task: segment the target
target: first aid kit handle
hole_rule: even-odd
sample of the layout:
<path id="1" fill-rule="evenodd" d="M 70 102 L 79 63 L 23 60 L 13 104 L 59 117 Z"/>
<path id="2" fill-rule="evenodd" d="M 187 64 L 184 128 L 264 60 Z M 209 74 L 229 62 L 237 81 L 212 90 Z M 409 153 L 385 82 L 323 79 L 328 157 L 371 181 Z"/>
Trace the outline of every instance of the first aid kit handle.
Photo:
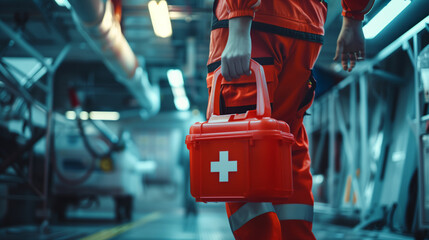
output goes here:
<path id="1" fill-rule="evenodd" d="M 252 72 L 256 79 L 257 98 L 256 109 L 256 113 L 258 117 L 271 117 L 271 109 L 269 95 L 263 67 L 258 63 L 252 59 L 250 61 L 250 68 Z M 221 83 L 219 80 L 221 73 L 221 66 L 215 70 L 213 79 L 211 92 L 208 104 L 207 115 L 207 120 L 213 115 L 220 115 L 220 95 Z"/>

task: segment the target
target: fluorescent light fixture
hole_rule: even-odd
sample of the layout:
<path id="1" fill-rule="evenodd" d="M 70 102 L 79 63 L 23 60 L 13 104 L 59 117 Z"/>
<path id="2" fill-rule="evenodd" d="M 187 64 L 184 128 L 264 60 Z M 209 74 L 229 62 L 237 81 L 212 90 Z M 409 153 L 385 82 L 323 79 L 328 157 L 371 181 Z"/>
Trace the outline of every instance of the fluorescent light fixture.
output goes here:
<path id="1" fill-rule="evenodd" d="M 184 111 L 189 110 L 190 106 L 190 104 L 188 98 L 185 96 L 181 97 L 175 97 L 174 102 L 174 103 L 176 107 L 179 111 Z"/>
<path id="2" fill-rule="evenodd" d="M 183 74 L 182 76 L 182 71 L 178 69 L 171 69 L 167 71 L 167 75 L 169 83 L 171 87 L 180 87 L 184 85 Z"/>
<path id="3" fill-rule="evenodd" d="M 88 116 L 89 118 L 88 113 L 89 112 L 83 111 L 81 112 L 80 113 L 80 118 L 83 120 L 88 120 Z"/>
<path id="4" fill-rule="evenodd" d="M 75 120 L 76 119 L 76 115 L 75 111 L 67 111 L 65 115 L 67 119 L 71 120 Z M 80 112 L 80 118 L 83 120 L 87 120 L 88 118 L 88 112 L 84 111 Z"/>
<path id="5" fill-rule="evenodd" d="M 176 107 L 179 111 L 185 111 L 189 110 L 190 106 L 189 100 L 186 95 L 186 93 L 184 87 L 184 83 L 182 71 L 178 69 L 171 69 L 166 72 L 168 73 L 167 74 L 168 80 L 172 90 L 174 98 L 174 103 Z"/>
<path id="6" fill-rule="evenodd" d="M 68 9 L 72 8 L 71 7 L 69 2 L 67 1 L 69 0 L 55 0 L 55 1 L 57 4 L 58 5 L 62 7 L 66 7 Z"/>
<path id="7" fill-rule="evenodd" d="M 187 98 L 185 90 L 183 86 L 179 87 L 172 87 L 172 91 L 174 96 L 174 102 L 176 109 L 178 109 L 180 111 L 185 111 L 189 110 L 190 106 L 189 99 Z"/>
<path id="8" fill-rule="evenodd" d="M 148 6 L 152 23 L 154 31 L 156 36 L 158 36 L 162 38 L 170 37 L 172 34 L 172 29 L 171 22 L 169 14 L 167 2 L 164 0 L 160 0 L 158 4 L 155 0 L 153 0 L 148 3 Z"/>
<path id="9" fill-rule="evenodd" d="M 80 118 L 83 120 L 88 120 L 88 118 L 95 120 L 115 121 L 120 119 L 120 115 L 118 112 L 104 111 L 92 111 L 89 113 L 85 111 L 81 111 L 83 112 L 80 112 Z M 67 119 L 71 120 L 75 120 L 76 118 L 76 112 L 74 111 L 67 111 L 65 115 Z"/>
<path id="10" fill-rule="evenodd" d="M 387 5 L 368 22 L 363 28 L 364 35 L 366 39 L 371 39 L 377 36 L 379 32 L 380 32 L 395 18 L 412 2 L 409 0 L 391 0 Z"/>
<path id="11" fill-rule="evenodd" d="M 112 121 L 116 121 L 120 119 L 120 115 L 118 112 L 106 111 L 91 111 L 89 115 L 92 120 L 101 120 Z"/>
<path id="12" fill-rule="evenodd" d="M 76 115 L 75 111 L 67 111 L 65 115 L 67 119 L 71 120 L 75 120 L 76 119 Z"/>
<path id="13" fill-rule="evenodd" d="M 183 87 L 177 87 L 172 89 L 173 93 L 174 96 L 177 97 L 186 97 L 186 93 Z"/>

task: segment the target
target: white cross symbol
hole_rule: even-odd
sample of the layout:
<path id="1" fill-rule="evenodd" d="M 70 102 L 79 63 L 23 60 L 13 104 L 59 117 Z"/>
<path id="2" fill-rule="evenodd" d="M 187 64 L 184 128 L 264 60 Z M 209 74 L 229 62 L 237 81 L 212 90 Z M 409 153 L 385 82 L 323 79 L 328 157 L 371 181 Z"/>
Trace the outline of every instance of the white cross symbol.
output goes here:
<path id="1" fill-rule="evenodd" d="M 220 151 L 219 154 L 219 162 L 211 162 L 211 172 L 218 172 L 219 174 L 219 182 L 228 182 L 229 180 L 229 172 L 237 172 L 237 161 L 229 161 L 228 158 L 228 151 Z"/>

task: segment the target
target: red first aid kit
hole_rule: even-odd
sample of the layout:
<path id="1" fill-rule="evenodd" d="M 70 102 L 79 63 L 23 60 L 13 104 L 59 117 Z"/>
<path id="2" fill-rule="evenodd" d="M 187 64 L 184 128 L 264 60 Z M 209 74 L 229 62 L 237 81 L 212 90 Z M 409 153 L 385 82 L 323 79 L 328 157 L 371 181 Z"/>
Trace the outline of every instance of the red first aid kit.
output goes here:
<path id="1" fill-rule="evenodd" d="M 219 98 L 221 86 L 220 78 L 220 66 L 214 73 L 211 94 L 208 105 L 207 114 L 208 121 L 201 123 L 195 123 L 190 129 L 190 133 L 186 138 L 186 143 L 190 153 L 190 169 L 191 193 L 199 202 L 232 202 L 236 201 L 259 202 L 271 202 L 287 199 L 293 192 L 292 176 L 291 145 L 295 142 L 287 123 L 271 118 L 271 110 L 264 70 L 257 62 L 251 60 L 250 67 L 256 79 L 257 93 L 257 99 L 256 110 L 252 110 L 242 114 L 219 115 Z"/>

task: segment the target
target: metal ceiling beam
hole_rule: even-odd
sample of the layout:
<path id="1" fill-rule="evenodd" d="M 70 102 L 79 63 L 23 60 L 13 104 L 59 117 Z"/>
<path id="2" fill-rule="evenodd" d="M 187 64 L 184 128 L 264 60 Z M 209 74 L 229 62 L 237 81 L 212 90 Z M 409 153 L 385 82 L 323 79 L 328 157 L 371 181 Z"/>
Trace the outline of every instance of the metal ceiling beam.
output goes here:
<path id="1" fill-rule="evenodd" d="M 35 58 L 48 69 L 51 69 L 51 64 L 48 63 L 45 59 L 43 55 L 41 54 L 34 48 L 22 38 L 22 36 L 16 33 L 8 26 L 1 20 L 0 21 L 0 31 L 4 32 L 8 37 L 14 41 L 22 48 L 33 57 Z"/>

